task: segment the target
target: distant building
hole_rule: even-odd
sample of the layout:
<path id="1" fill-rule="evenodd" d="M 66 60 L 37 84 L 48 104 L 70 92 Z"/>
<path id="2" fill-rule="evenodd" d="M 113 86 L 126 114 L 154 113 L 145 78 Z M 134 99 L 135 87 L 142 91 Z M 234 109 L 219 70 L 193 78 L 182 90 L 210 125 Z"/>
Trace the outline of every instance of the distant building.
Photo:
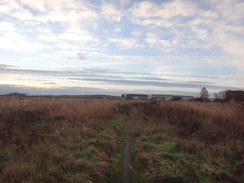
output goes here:
<path id="1" fill-rule="evenodd" d="M 142 100 L 147 100 L 148 99 L 148 95 L 144 94 L 122 94 L 122 99 L 137 100 L 141 99 Z"/>
<path id="2" fill-rule="evenodd" d="M 192 98 L 194 98 L 194 96 L 190 96 L 174 95 L 168 95 L 154 94 L 150 94 L 149 96 L 148 94 L 148 99 L 151 100 L 163 100 L 168 101 L 168 100 L 183 101 L 187 101 L 191 99 Z"/>
<path id="3" fill-rule="evenodd" d="M 144 94 L 122 94 L 122 99 L 135 100 L 162 100 L 169 101 L 167 100 L 182 101 L 187 101 L 192 98 L 194 98 L 194 96 L 189 96 L 173 95 L 169 95 L 153 94 L 148 95 Z"/>
<path id="4" fill-rule="evenodd" d="M 244 100 L 244 91 L 240 90 L 235 90 L 237 91 L 233 90 L 227 90 L 226 92 L 225 90 L 225 95 L 224 99 L 227 101 L 243 102 Z"/>

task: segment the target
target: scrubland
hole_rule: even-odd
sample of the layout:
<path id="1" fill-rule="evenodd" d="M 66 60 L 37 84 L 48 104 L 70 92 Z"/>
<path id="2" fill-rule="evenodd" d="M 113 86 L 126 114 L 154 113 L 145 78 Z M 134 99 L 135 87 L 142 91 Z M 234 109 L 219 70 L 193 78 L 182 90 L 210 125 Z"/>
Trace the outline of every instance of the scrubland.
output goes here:
<path id="1" fill-rule="evenodd" d="M 134 182 L 179 182 L 222 182 L 227 183 L 231 182 L 236 183 L 244 181 L 244 176 L 243 172 L 244 168 L 244 109 L 243 105 L 235 103 L 218 103 L 172 102 L 151 102 L 141 106 L 141 116 L 137 121 L 133 129 L 134 144 L 132 156 L 134 160 Z"/>
<path id="2" fill-rule="evenodd" d="M 134 121 L 131 132 L 131 164 L 130 169 L 132 182 L 190 182 L 243 182 L 244 157 L 244 109 L 243 105 L 236 103 L 165 102 L 94 99 L 37 98 L 1 97 L 0 102 L 0 182 L 43 182 L 47 183 L 64 182 L 102 182 L 121 182 L 123 151 L 126 130 L 130 121 Z"/>
<path id="3" fill-rule="evenodd" d="M 99 182 L 107 182 L 114 173 L 114 169 L 113 165 L 117 159 L 113 157 L 120 148 L 119 142 L 126 123 L 123 115 L 116 116 L 119 110 L 118 101 L 114 100 L 81 99 L 43 98 L 32 98 L 2 97 L 0 103 L 0 128 L 1 132 L 0 137 L 0 182 L 49 182 L 95 182 L 99 179 Z M 120 103 L 126 103 L 126 101 L 120 101 Z"/>

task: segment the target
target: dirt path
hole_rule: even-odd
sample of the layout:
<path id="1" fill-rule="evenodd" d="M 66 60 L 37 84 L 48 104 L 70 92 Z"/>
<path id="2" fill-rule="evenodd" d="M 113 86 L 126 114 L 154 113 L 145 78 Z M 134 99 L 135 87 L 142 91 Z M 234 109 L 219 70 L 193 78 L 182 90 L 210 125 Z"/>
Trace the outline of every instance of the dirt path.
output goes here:
<path id="1" fill-rule="evenodd" d="M 125 139 L 125 144 L 123 158 L 123 167 L 122 178 L 121 183 L 130 183 L 130 179 L 131 167 L 130 162 L 131 164 L 130 153 L 130 141 L 131 139 L 130 134 L 133 124 L 133 120 L 131 120 L 128 126 Z"/>

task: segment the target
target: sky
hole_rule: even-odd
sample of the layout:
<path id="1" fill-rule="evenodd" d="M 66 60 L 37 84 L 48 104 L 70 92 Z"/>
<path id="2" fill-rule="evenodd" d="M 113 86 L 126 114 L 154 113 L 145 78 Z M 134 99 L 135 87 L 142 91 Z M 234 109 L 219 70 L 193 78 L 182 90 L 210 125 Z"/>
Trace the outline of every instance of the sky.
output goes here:
<path id="1" fill-rule="evenodd" d="M 29 95 L 88 94 L 101 94 L 120 95 L 124 93 L 167 94 L 197 96 L 205 86 L 210 94 L 228 89 L 239 90 L 244 90 L 244 0 L 153 0 L 149 1 L 135 0 L 26 0 L 0 0 L 0 95 L 15 92 L 25 93 Z"/>

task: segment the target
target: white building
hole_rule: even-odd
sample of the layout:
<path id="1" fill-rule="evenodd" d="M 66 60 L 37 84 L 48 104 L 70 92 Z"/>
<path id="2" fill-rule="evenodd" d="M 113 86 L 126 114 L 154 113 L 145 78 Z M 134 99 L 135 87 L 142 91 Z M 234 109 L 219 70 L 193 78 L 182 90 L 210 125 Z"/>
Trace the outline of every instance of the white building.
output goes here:
<path id="1" fill-rule="evenodd" d="M 149 94 L 148 97 L 149 100 L 166 100 L 164 101 L 172 100 L 183 101 L 187 101 L 192 98 L 194 98 L 194 96 L 190 96 L 174 95 L 169 95 L 153 94 Z"/>

